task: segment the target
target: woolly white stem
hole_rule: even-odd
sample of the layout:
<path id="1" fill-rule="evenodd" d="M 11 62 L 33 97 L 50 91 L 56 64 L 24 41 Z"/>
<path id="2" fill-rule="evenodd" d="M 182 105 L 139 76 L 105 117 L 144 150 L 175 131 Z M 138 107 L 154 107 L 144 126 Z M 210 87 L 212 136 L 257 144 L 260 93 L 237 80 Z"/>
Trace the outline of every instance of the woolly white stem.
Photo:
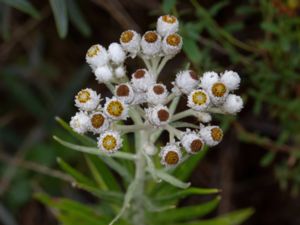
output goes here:
<path id="1" fill-rule="evenodd" d="M 169 56 L 165 56 L 161 61 L 156 71 L 156 79 L 157 79 L 161 71 L 164 67 L 165 65 L 172 57 Z"/>

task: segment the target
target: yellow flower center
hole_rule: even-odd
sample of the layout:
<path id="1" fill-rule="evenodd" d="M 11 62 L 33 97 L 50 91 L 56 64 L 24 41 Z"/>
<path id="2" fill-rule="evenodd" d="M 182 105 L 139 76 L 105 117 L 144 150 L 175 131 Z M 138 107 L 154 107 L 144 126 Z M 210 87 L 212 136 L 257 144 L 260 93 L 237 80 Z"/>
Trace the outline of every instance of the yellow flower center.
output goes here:
<path id="1" fill-rule="evenodd" d="M 94 114 L 91 119 L 91 123 L 94 128 L 100 128 L 103 124 L 105 120 L 104 116 L 101 114 Z"/>
<path id="2" fill-rule="evenodd" d="M 98 45 L 94 45 L 92 46 L 88 49 L 87 54 L 88 57 L 92 57 L 96 56 L 99 52 L 100 50 Z"/>
<path id="3" fill-rule="evenodd" d="M 117 145 L 117 139 L 112 135 L 107 135 L 103 138 L 102 143 L 103 147 L 108 151 L 110 151 L 114 149 Z"/>
<path id="4" fill-rule="evenodd" d="M 197 91 L 193 93 L 192 98 L 193 103 L 197 105 L 202 105 L 206 103 L 207 101 L 207 95 L 202 91 Z"/>
<path id="5" fill-rule="evenodd" d="M 176 22 L 176 20 L 177 20 L 175 16 L 168 15 L 164 15 L 162 18 L 162 19 L 164 22 L 172 24 Z"/>
<path id="6" fill-rule="evenodd" d="M 223 83 L 219 82 L 217 83 L 216 83 L 212 86 L 211 90 L 214 96 L 219 97 L 225 96 L 223 95 L 226 93 L 227 89 L 225 85 Z"/>
<path id="7" fill-rule="evenodd" d="M 144 39 L 149 43 L 154 43 L 158 38 L 157 34 L 156 33 L 152 31 L 148 31 L 144 36 Z"/>
<path id="8" fill-rule="evenodd" d="M 180 36 L 177 34 L 170 34 L 172 35 L 168 35 L 166 40 L 167 44 L 171 45 L 172 46 L 178 46 L 180 44 L 181 40 Z"/>
<path id="9" fill-rule="evenodd" d="M 223 136 L 223 132 L 220 128 L 216 127 L 214 128 L 212 128 L 211 131 L 211 135 L 213 140 L 216 141 L 221 141 Z"/>
<path id="10" fill-rule="evenodd" d="M 76 97 L 77 97 L 78 101 L 81 103 L 85 103 L 91 99 L 89 91 L 85 90 L 83 90 L 79 92 Z"/>
<path id="11" fill-rule="evenodd" d="M 127 43 L 131 41 L 134 35 L 134 33 L 132 31 L 128 30 L 129 31 L 125 31 L 122 33 L 120 38 L 123 43 Z"/>
<path id="12" fill-rule="evenodd" d="M 164 159 L 167 164 L 172 165 L 176 165 L 179 161 L 179 156 L 177 152 L 175 151 L 169 151 L 165 156 L 165 158 Z"/>
<path id="13" fill-rule="evenodd" d="M 114 101 L 109 102 L 109 103 L 107 107 L 107 112 L 111 115 L 117 117 L 121 116 L 124 110 L 123 104 L 119 101 L 116 100 Z"/>

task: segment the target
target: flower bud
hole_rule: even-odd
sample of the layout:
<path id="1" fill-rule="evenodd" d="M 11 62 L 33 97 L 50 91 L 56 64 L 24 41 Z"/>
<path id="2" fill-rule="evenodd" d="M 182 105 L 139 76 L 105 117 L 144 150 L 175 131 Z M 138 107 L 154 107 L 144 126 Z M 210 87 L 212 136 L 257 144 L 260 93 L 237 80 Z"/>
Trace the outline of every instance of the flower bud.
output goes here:
<path id="1" fill-rule="evenodd" d="M 110 59 L 113 63 L 118 65 L 123 63 L 125 61 L 126 57 L 126 55 L 123 49 L 120 44 L 116 43 L 111 43 L 109 46 L 108 50 L 108 54 Z"/>
<path id="2" fill-rule="evenodd" d="M 220 81 L 224 83 L 230 91 L 231 91 L 235 90 L 239 88 L 240 82 L 241 81 L 240 77 L 237 72 L 231 71 L 225 71 L 221 76 Z"/>
<path id="3" fill-rule="evenodd" d="M 176 73 L 175 85 L 179 90 L 185 94 L 188 94 L 197 86 L 199 82 L 198 78 L 196 74 L 193 70 L 185 70 L 183 71 L 182 71 L 177 74 Z"/>
<path id="4" fill-rule="evenodd" d="M 85 112 L 79 111 L 81 112 L 78 112 L 72 117 L 70 122 L 70 126 L 76 133 L 83 134 L 87 132 L 88 128 L 89 117 L 86 112 Z"/>
<path id="5" fill-rule="evenodd" d="M 95 71 L 96 80 L 100 83 L 103 83 L 111 81 L 113 78 L 113 74 L 110 67 L 106 65 L 99 67 L 97 67 L 97 69 Z"/>
<path id="6" fill-rule="evenodd" d="M 91 46 L 88 50 L 86 54 L 86 59 L 87 63 L 91 66 L 93 70 L 97 67 L 102 66 L 107 64 L 109 59 L 108 56 L 106 49 L 102 46 L 98 44 L 94 44 L 96 45 Z"/>
<path id="7" fill-rule="evenodd" d="M 229 94 L 226 99 L 222 107 L 222 109 L 226 112 L 231 114 L 235 114 L 239 112 L 240 112 L 243 107 L 243 101 L 241 97 L 234 94 Z"/>

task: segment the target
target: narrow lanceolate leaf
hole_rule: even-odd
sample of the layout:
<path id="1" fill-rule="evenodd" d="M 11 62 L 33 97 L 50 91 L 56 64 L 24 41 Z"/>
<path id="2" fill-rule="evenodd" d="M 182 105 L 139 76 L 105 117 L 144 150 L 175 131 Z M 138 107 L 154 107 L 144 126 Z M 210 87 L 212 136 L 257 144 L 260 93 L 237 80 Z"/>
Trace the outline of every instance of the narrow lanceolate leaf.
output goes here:
<path id="1" fill-rule="evenodd" d="M 168 210 L 163 213 L 157 214 L 153 216 L 153 220 L 158 222 L 156 223 L 158 224 L 164 224 L 172 221 L 172 225 L 174 221 L 175 222 L 187 220 L 193 220 L 194 218 L 198 218 L 206 215 L 214 210 L 218 205 L 220 201 L 220 197 L 217 197 L 212 200 L 206 203 L 200 204 L 195 206 L 191 206 L 174 209 Z"/>
<path id="2" fill-rule="evenodd" d="M 0 0 L 0 2 L 4 3 L 21 11 L 30 15 L 35 18 L 39 18 L 40 14 L 39 13 L 31 3 L 26 0 Z"/>
<path id="3" fill-rule="evenodd" d="M 156 171 L 156 173 L 157 177 L 158 177 L 168 183 L 176 187 L 184 189 L 188 188 L 190 185 L 190 183 L 187 183 L 183 182 L 180 180 L 171 175 L 168 174 L 168 173 L 161 171 Z"/>
<path id="4" fill-rule="evenodd" d="M 56 25 L 59 36 L 62 38 L 66 37 L 68 30 L 68 16 L 67 11 L 66 0 L 49 0 L 53 12 Z"/>
<path id="5" fill-rule="evenodd" d="M 55 136 L 53 136 L 54 140 L 55 140 L 64 146 L 74 150 L 86 153 L 102 156 L 120 158 L 130 160 L 135 160 L 135 155 L 134 155 L 130 153 L 121 152 L 117 152 L 113 154 L 108 156 L 108 155 L 102 152 L 97 148 L 89 147 L 73 144 L 69 142 L 64 141 L 59 138 Z"/>

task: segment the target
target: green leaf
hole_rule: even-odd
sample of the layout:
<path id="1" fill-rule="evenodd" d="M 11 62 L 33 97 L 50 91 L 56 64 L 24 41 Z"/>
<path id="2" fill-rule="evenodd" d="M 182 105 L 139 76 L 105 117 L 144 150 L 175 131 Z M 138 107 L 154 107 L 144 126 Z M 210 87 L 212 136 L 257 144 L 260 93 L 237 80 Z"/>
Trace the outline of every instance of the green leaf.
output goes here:
<path id="1" fill-rule="evenodd" d="M 269 152 L 267 153 L 262 157 L 260 161 L 260 165 L 263 167 L 266 167 L 270 165 L 274 159 L 276 155 L 275 152 Z"/>
<path id="2" fill-rule="evenodd" d="M 164 14 L 165 13 L 170 13 L 172 9 L 176 6 L 177 0 L 163 0 L 162 6 Z"/>
<path id="3" fill-rule="evenodd" d="M 176 221 L 176 222 L 186 220 L 190 220 L 204 216 L 211 212 L 217 207 L 219 203 L 221 198 L 219 196 L 206 203 L 201 204 L 194 206 L 190 206 L 174 209 L 167 210 L 162 213 L 157 214 L 153 215 L 153 220 L 158 222 L 156 223 L 158 224 L 164 224 L 169 222 L 170 224 Z"/>
<path id="4" fill-rule="evenodd" d="M 75 169 L 73 168 L 68 164 L 60 158 L 57 158 L 57 161 L 61 168 L 70 175 L 77 181 L 80 183 L 87 184 L 87 185 L 95 187 L 95 183 L 89 178 L 84 175 Z"/>
<path id="5" fill-rule="evenodd" d="M 3 7 L 0 7 L 0 26 L 2 38 L 6 41 L 10 38 L 11 34 L 10 24 L 11 14 L 11 7 L 10 7 L 7 5 L 3 5 Z"/>
<path id="6" fill-rule="evenodd" d="M 91 32 L 90 26 L 89 26 L 81 12 L 77 2 L 76 0 L 67 0 L 67 7 L 69 15 L 70 21 L 82 34 L 83 35 L 86 37 L 90 36 Z"/>
<path id="7" fill-rule="evenodd" d="M 228 0 L 222 0 L 224 1 L 219 1 L 212 6 L 209 10 L 210 15 L 212 16 L 216 16 L 220 11 L 221 10 L 226 6 L 229 4 Z"/>
<path id="8" fill-rule="evenodd" d="M 197 44 L 197 41 L 193 39 L 186 36 L 184 36 L 183 39 L 183 50 L 187 56 L 194 64 L 199 65 L 199 64 L 201 60 L 201 53 L 199 48 Z"/>
<path id="9" fill-rule="evenodd" d="M 59 36 L 62 38 L 66 37 L 68 30 L 68 16 L 66 2 L 65 0 L 49 0 L 53 12 L 56 25 Z"/>
<path id="10" fill-rule="evenodd" d="M 232 212 L 213 219 L 203 220 L 195 222 L 186 223 L 182 223 L 174 224 L 175 225 L 237 225 L 241 224 L 249 218 L 254 212 L 255 211 L 251 208 L 246 208 L 248 209 L 244 209 Z"/>
<path id="11" fill-rule="evenodd" d="M 39 19 L 40 15 L 39 13 L 31 3 L 26 0 L 0 0 L 0 2 L 4 3 L 21 11 L 28 14 L 37 19 L 38 17 Z"/>

